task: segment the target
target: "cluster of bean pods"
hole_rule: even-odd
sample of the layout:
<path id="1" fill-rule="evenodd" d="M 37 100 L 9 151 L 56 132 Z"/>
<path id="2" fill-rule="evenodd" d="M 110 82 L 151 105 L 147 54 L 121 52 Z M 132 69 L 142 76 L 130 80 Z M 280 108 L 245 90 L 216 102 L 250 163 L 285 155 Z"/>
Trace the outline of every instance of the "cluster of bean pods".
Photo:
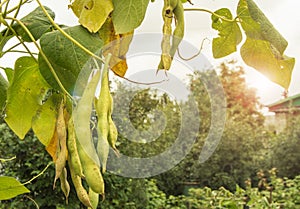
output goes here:
<path id="1" fill-rule="evenodd" d="M 55 163 L 56 173 L 54 183 L 54 188 L 57 179 L 60 179 L 61 188 L 65 195 L 67 201 L 70 191 L 70 186 L 67 180 L 67 176 L 66 161 L 68 165 L 72 181 L 79 199 L 83 204 L 89 208 L 97 208 L 100 194 L 104 199 L 105 193 L 105 187 L 102 174 L 106 171 L 106 165 L 110 147 L 118 154 L 116 143 L 118 135 L 117 129 L 112 119 L 113 102 L 109 87 L 108 66 L 108 62 L 106 62 L 102 71 L 97 70 L 88 83 L 83 93 L 81 98 L 74 109 L 72 116 L 68 116 L 67 112 L 64 107 L 65 104 L 63 100 L 59 106 L 56 128 L 56 132 L 58 141 L 55 159 Z M 91 122 L 91 114 L 94 106 L 98 117 L 97 127 L 98 139 L 96 147 L 92 137 L 90 126 Z M 101 80 L 101 87 L 99 99 L 94 95 L 100 82 Z M 86 181 L 88 188 L 83 187 L 83 181 Z"/>

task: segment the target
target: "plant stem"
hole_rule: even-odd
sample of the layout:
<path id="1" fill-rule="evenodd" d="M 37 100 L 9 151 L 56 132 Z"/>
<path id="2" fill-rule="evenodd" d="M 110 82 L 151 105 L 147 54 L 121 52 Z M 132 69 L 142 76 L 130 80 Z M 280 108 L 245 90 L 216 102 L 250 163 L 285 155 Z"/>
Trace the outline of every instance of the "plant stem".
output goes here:
<path id="1" fill-rule="evenodd" d="M 0 158 L 0 162 L 4 162 L 11 161 L 17 158 L 16 157 L 15 155 L 14 157 L 13 157 L 6 159 Z"/>
<path id="2" fill-rule="evenodd" d="M 209 41 L 209 40 L 208 38 L 204 38 L 201 43 L 201 45 L 199 51 L 194 55 L 188 58 L 184 58 L 181 54 L 180 52 L 180 48 L 178 46 L 177 54 L 178 52 L 178 55 L 182 60 L 187 61 L 191 60 L 195 58 L 199 55 L 201 54 L 203 48 L 204 42 L 205 40 Z"/>
<path id="3" fill-rule="evenodd" d="M 2 8 L 2 7 L 5 3 L 9 1 L 10 0 L 4 0 L 4 1 L 0 3 L 0 8 Z"/>
<path id="4" fill-rule="evenodd" d="M 20 42 L 16 44 L 11 47 L 2 53 L 2 55 L 3 57 L 6 53 L 18 51 L 16 50 L 12 50 L 15 48 L 19 46 L 20 45 L 22 44 Z M 26 53 L 28 53 L 27 50 Z"/>
<path id="5" fill-rule="evenodd" d="M 71 36 L 65 32 L 62 28 L 57 25 L 41 3 L 40 0 L 36 0 L 39 5 L 53 26 L 59 31 L 68 39 L 71 41 L 85 52 L 89 55 L 104 63 L 104 60 L 100 57 L 95 54 L 89 50 L 81 44 Z"/>
<path id="6" fill-rule="evenodd" d="M 37 209 L 39 209 L 39 207 L 36 201 L 27 195 L 24 195 L 24 196 L 33 202 Z"/>
<path id="7" fill-rule="evenodd" d="M 16 6 L 9 10 L 5 12 L 5 14 L 9 14 L 13 12 L 19 8 L 19 4 L 18 6 Z M 26 0 L 23 2 L 21 2 L 21 6 L 22 5 L 31 1 L 32 0 Z"/>
<path id="8" fill-rule="evenodd" d="M 227 22 L 237 22 L 237 18 L 232 19 L 228 19 L 225 17 L 215 13 L 207 9 L 199 8 L 185 8 L 184 11 L 192 11 L 205 12 L 209 13 Z"/>
<path id="9" fill-rule="evenodd" d="M 25 185 L 30 183 L 37 178 L 45 173 L 45 172 L 48 168 L 49 166 L 53 164 L 52 160 L 51 162 L 49 162 L 47 166 L 37 175 L 32 178 L 26 182 L 21 185 Z"/>
<path id="10" fill-rule="evenodd" d="M 25 44 L 23 41 L 18 35 L 14 29 L 9 25 L 7 27 L 10 29 L 8 30 L 7 31 L 11 30 L 16 37 L 22 45 L 31 56 L 32 57 L 35 59 L 34 55 L 33 55 L 29 49 Z"/>
<path id="11" fill-rule="evenodd" d="M 7 51 L 2 54 L 11 53 L 21 53 L 28 54 L 28 51 L 14 50 L 9 50 L 11 51 Z M 38 53 L 31 52 L 32 55 L 38 55 Z"/>
<path id="12" fill-rule="evenodd" d="M 8 18 L 6 19 L 10 19 L 14 20 L 22 27 L 29 37 L 33 42 L 36 47 L 39 51 L 39 52 L 44 59 L 48 66 L 56 81 L 64 93 L 70 97 L 72 100 L 72 97 L 64 87 L 62 84 L 55 71 L 47 57 L 42 50 L 31 33 L 25 25 L 19 20 L 15 18 L 6 17 Z M 32 54 L 31 51 L 30 53 Z"/>

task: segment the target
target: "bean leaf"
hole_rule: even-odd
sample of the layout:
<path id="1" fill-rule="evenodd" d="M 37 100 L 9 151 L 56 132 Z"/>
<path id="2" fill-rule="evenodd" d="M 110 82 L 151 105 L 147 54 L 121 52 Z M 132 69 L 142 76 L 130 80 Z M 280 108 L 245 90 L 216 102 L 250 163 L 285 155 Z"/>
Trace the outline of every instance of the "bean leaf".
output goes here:
<path id="1" fill-rule="evenodd" d="M 36 40 L 37 40 L 44 34 L 50 31 L 51 31 L 52 25 L 43 11 L 40 7 L 38 7 L 26 16 L 19 20 L 27 27 L 27 28 Z M 21 25 L 17 23 L 13 25 L 14 30 L 18 33 L 17 34 L 21 36 L 23 40 L 28 42 L 32 42 L 32 41 L 26 32 L 21 26 Z M 45 8 L 48 13 L 54 20 L 55 16 L 55 15 L 53 11 L 47 7 L 45 7 Z"/>
<path id="2" fill-rule="evenodd" d="M 254 68 L 266 76 L 271 80 L 286 89 L 289 87 L 291 79 L 292 72 L 295 64 L 295 59 L 284 55 L 284 52 L 286 48 L 288 43 L 282 36 L 273 26 L 263 13 L 258 7 L 252 0 L 240 0 L 238 5 L 237 12 L 239 18 L 242 26 L 247 36 L 247 38 L 241 49 L 241 55 L 246 64 Z"/>
<path id="3" fill-rule="evenodd" d="M 0 200 L 7 200 L 17 196 L 18 195 L 31 192 L 27 189 L 27 188 L 14 178 L 12 177 L 4 176 L 0 176 Z"/>
<path id="4" fill-rule="evenodd" d="M 73 94 L 74 87 L 79 75 L 81 80 L 77 82 L 78 86 L 81 81 L 83 90 L 85 86 L 90 73 L 86 68 L 90 67 L 89 65 L 90 55 L 89 55 L 67 38 L 58 31 L 54 31 L 43 35 L 40 41 L 41 47 L 54 69 L 58 77 L 63 85 L 69 93 Z M 70 35 L 76 40 L 92 52 L 95 53 L 99 51 L 102 47 L 103 43 L 99 36 L 90 34 L 86 29 L 81 26 L 74 26 L 63 30 Z M 53 76 L 47 64 L 41 55 L 39 55 L 39 61 L 40 69 L 41 73 L 47 82 L 54 88 L 60 91 L 60 88 Z"/>
<path id="5" fill-rule="evenodd" d="M 225 21 L 218 17 L 214 15 L 212 15 L 212 28 L 218 30 L 219 32 L 219 37 L 213 39 L 212 45 L 213 53 L 214 58 L 220 58 L 228 55 L 236 51 L 237 50 L 237 46 L 242 40 L 242 35 L 239 27 L 237 23 L 238 22 L 233 22 Z M 217 10 L 215 13 L 224 17 L 227 19 L 232 19 L 232 15 L 229 9 L 225 8 L 224 8 Z"/>
<path id="6" fill-rule="evenodd" d="M 14 70 L 11 68 L 4 68 L 5 73 L 7 77 L 9 83 L 11 83 L 13 79 L 14 74 Z"/>
<path id="7" fill-rule="evenodd" d="M 273 46 L 270 42 L 262 40 L 247 38 L 246 42 L 245 42 L 241 48 L 241 55 L 245 63 L 250 66 L 258 70 L 272 81 L 280 85 L 286 89 L 288 89 L 291 79 L 292 72 L 295 64 L 295 59 L 285 56 L 281 56 L 279 52 Z"/>
<path id="8" fill-rule="evenodd" d="M 6 101 L 7 95 L 8 82 L 4 79 L 2 75 L 0 73 L 0 114 L 2 110 Z"/>
<path id="9" fill-rule="evenodd" d="M 113 0 L 114 10 L 112 14 L 112 17 L 115 29 L 117 34 L 126 33 L 132 31 L 139 26 L 142 22 L 144 18 L 149 2 L 149 0 L 121 0 L 123 1 L 117 0 Z"/>
<path id="10" fill-rule="evenodd" d="M 42 103 L 42 101 L 49 88 L 49 86 L 40 74 L 37 63 L 35 59 L 31 57 L 20 57 L 15 63 L 15 71 L 12 83 L 10 85 L 7 91 L 7 101 L 6 112 L 7 118 L 6 116 L 5 120 L 10 127 L 20 139 L 23 139 L 31 127 L 32 118 L 36 113 Z"/>
<path id="11" fill-rule="evenodd" d="M 110 13 L 112 12 L 113 8 L 112 0 L 104 0 L 106 1 L 98 0 L 75 0 L 70 7 L 71 7 L 75 15 L 79 18 L 79 22 L 91 32 L 97 32 L 101 27 L 104 23 Z"/>
<path id="12" fill-rule="evenodd" d="M 253 1 L 254 0 L 240 0 L 239 5 L 238 3 L 237 14 L 241 21 L 241 24 L 248 38 L 265 40 L 269 42 L 282 54 L 286 48 L 288 44 L 288 43 L 285 39 L 274 27 L 264 14 Z"/>
<path id="13" fill-rule="evenodd" d="M 61 101 L 61 95 L 57 94 L 53 94 L 37 111 L 37 113 L 34 117 L 32 121 L 32 128 L 36 136 L 37 136 L 41 143 L 47 146 L 49 145 L 54 133 L 57 115 L 57 108 L 59 105 Z"/>

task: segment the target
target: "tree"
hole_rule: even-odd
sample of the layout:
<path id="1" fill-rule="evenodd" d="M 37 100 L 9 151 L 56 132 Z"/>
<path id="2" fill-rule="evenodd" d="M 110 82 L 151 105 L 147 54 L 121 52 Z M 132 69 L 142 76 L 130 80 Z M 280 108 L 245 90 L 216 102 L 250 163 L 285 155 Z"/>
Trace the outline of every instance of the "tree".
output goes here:
<path id="1" fill-rule="evenodd" d="M 221 186 L 234 191 L 237 184 L 245 188 L 245 181 L 249 178 L 254 179 L 255 184 L 256 173 L 261 169 L 268 169 L 268 163 L 267 154 L 265 150 L 266 143 L 270 138 L 263 126 L 263 117 L 259 110 L 260 104 L 254 90 L 248 87 L 244 78 L 244 71 L 235 61 L 229 62 L 221 63 L 219 67 L 220 71 L 220 79 L 224 88 L 227 102 L 227 119 L 222 137 L 218 146 L 211 157 L 204 163 L 199 163 L 199 155 L 203 148 L 204 143 L 207 138 L 211 121 L 211 101 L 203 81 L 204 80 L 212 77 L 212 71 L 202 72 L 196 72 L 191 78 L 190 85 L 194 99 L 197 101 L 198 107 L 201 116 L 201 124 L 196 142 L 192 150 L 183 161 L 171 170 L 157 177 L 159 188 L 171 195 L 181 194 L 183 190 L 182 186 L 184 182 L 196 182 L 198 186 L 202 187 L 207 186 L 211 188 L 217 189 Z M 194 114 L 190 113 L 189 121 L 193 121 Z"/>
<path id="2" fill-rule="evenodd" d="M 17 59 L 13 70 L 1 66 L 8 78 L 8 82 L 0 76 L 0 108 L 6 123 L 20 139 L 24 139 L 31 128 L 39 140 L 45 147 L 55 163 L 55 180 L 60 179 L 67 200 L 70 190 L 65 171 L 66 163 L 70 164 L 70 170 L 79 196 L 84 193 L 80 198 L 85 205 L 91 207 L 96 207 L 98 194 L 104 195 L 104 183 L 100 168 L 104 174 L 108 153 L 109 145 L 118 153 L 116 146 L 117 132 L 115 125 L 111 117 L 112 111 L 112 102 L 109 90 L 107 72 L 109 68 L 118 76 L 124 77 L 127 69 L 126 56 L 134 31 L 142 22 L 150 0 L 138 0 L 130 4 L 115 0 L 106 1 L 98 0 L 92 2 L 76 0 L 71 3 L 70 7 L 79 20 L 80 25 L 71 27 L 58 25 L 54 20 L 55 15 L 52 10 L 43 6 L 40 1 L 36 0 L 39 6 L 25 17 L 17 18 L 20 9 L 29 0 L 23 0 L 16 5 L 10 7 L 9 1 L 5 1 L 0 4 L 0 23 L 3 28 L 0 34 L 0 40 L 1 58 L 4 54 L 13 52 L 18 45 L 23 46 L 22 51 L 29 55 Z M 235 19 L 228 9 L 223 8 L 214 12 L 197 8 L 184 10 L 183 5 L 187 1 L 173 0 L 165 0 L 162 10 L 164 23 L 163 27 L 162 54 L 158 69 L 163 70 L 169 70 L 173 58 L 184 35 L 184 13 L 193 10 L 210 13 L 212 20 L 212 28 L 219 32 L 219 36 L 213 39 L 213 54 L 215 58 L 224 57 L 236 51 L 238 45 L 242 40 L 241 27 L 245 34 L 246 39 L 241 48 L 241 56 L 246 63 L 263 73 L 269 75 L 270 79 L 287 89 L 289 85 L 292 71 L 295 60 L 283 54 L 288 43 L 274 28 L 257 6 L 252 0 L 240 0 Z M 96 152 L 90 131 L 90 119 L 93 102 L 96 113 L 93 118 L 97 127 L 95 131 L 98 135 L 98 143 Z M 86 190 L 82 190 L 83 175 L 89 189 L 89 193 L 96 199 L 87 198 Z M 95 97 L 97 85 L 101 79 L 100 99 Z M 11 45 L 9 41 L 13 38 L 17 38 L 17 45 Z M 29 42 L 33 44 L 37 50 L 31 50 L 28 46 Z M 176 29 L 172 30 L 172 20 L 175 24 Z M 8 50 L 4 50 L 4 46 L 8 46 Z M 99 72 L 102 65 L 102 73 Z"/>
<path id="3" fill-rule="evenodd" d="M 220 74 L 221 81 L 226 95 L 227 106 L 228 110 L 228 117 L 236 121 L 244 120 L 246 118 L 250 120 L 249 123 L 253 123 L 257 126 L 255 127 L 262 126 L 264 121 L 262 113 L 260 111 L 262 107 L 256 94 L 256 90 L 247 86 L 245 79 L 245 73 L 242 67 L 237 65 L 236 61 L 231 61 L 227 63 L 221 63 L 220 67 L 219 67 L 221 71 Z"/>
<path id="4" fill-rule="evenodd" d="M 299 174 L 299 146 L 299 140 L 300 132 L 298 124 L 300 119 L 299 115 L 294 115 L 291 113 L 289 114 L 290 120 L 288 125 L 283 132 L 273 137 L 273 139 L 269 144 L 270 148 L 271 166 L 277 168 L 278 176 L 283 177 L 293 178 Z"/>

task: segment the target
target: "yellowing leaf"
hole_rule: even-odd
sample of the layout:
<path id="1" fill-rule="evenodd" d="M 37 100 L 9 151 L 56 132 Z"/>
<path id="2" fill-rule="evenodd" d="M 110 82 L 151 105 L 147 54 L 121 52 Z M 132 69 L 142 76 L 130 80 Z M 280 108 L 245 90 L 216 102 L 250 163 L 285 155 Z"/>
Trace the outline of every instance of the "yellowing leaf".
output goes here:
<path id="1" fill-rule="evenodd" d="M 11 84 L 8 89 L 6 112 L 7 117 L 5 119 L 7 123 L 19 138 L 23 139 L 31 127 L 32 119 L 35 115 L 41 104 L 44 96 L 48 90 L 49 86 L 40 74 L 38 65 L 36 60 L 31 57 L 21 57 L 16 61 L 15 66 L 15 71 L 12 83 Z"/>
<path id="2" fill-rule="evenodd" d="M 126 60 L 126 54 L 128 51 L 133 35 L 133 31 L 123 34 L 116 34 L 111 18 L 108 18 L 101 29 L 100 28 L 99 34 L 100 38 L 104 41 L 103 54 L 106 57 L 109 53 L 112 54 L 110 62 L 110 66 L 114 73 L 123 78 L 128 68 Z"/>
<path id="3" fill-rule="evenodd" d="M 43 145 L 48 146 L 52 138 L 54 133 L 57 115 L 57 107 L 62 99 L 60 95 L 56 94 L 53 94 L 39 109 L 36 114 L 32 121 L 32 128 L 35 134 Z"/>
<path id="4" fill-rule="evenodd" d="M 57 157 L 56 153 L 58 145 L 59 145 L 57 132 L 55 131 L 53 136 L 50 142 L 46 148 L 47 152 L 49 153 L 53 160 L 53 162 L 56 162 Z"/>
<path id="5" fill-rule="evenodd" d="M 268 41 L 252 39 L 248 37 L 246 41 L 241 48 L 241 55 L 245 63 L 250 66 L 253 67 L 266 76 L 272 81 L 280 85 L 286 89 L 288 89 L 291 79 L 292 72 L 295 64 L 295 59 L 290 57 L 282 56 L 280 54 Z"/>
<path id="6" fill-rule="evenodd" d="M 72 3 L 71 7 L 75 15 L 79 18 L 79 22 L 91 32 L 95 33 L 96 32 L 101 28 L 110 13 L 112 12 L 113 8 L 112 0 L 76 0 Z"/>
<path id="7" fill-rule="evenodd" d="M 1 176 L 0 177 L 0 200 L 7 200 L 12 198 L 18 195 L 31 192 L 27 189 L 27 188 L 14 178 L 13 177 Z"/>
<path id="8" fill-rule="evenodd" d="M 115 62 L 112 64 L 114 64 L 111 69 L 112 69 L 115 74 L 121 77 L 125 77 L 124 76 L 128 68 L 126 60 L 123 60 L 117 57 L 112 57 L 112 61 L 110 62 Z"/>

